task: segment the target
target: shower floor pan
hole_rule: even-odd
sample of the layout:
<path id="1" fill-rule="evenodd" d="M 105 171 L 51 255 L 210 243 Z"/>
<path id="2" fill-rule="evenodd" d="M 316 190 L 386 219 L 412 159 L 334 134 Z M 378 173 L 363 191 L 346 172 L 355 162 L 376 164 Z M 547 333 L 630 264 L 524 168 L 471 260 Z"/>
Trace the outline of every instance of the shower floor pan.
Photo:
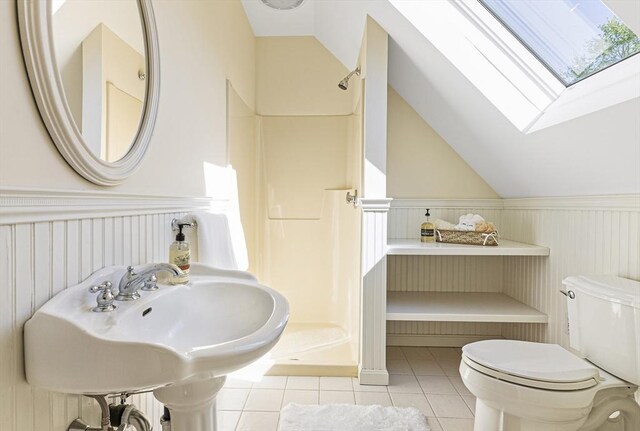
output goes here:
<path id="1" fill-rule="evenodd" d="M 333 376 L 357 376 L 357 348 L 356 341 L 341 326 L 326 324 L 296 323 L 289 322 L 281 339 L 271 352 L 271 359 L 275 361 L 267 375 Z"/>

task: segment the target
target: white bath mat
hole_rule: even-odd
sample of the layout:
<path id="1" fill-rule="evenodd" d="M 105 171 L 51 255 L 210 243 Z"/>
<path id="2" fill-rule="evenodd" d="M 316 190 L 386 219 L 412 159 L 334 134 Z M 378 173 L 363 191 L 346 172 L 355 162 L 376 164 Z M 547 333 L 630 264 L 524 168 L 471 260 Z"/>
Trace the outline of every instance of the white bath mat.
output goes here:
<path id="1" fill-rule="evenodd" d="M 383 407 L 378 405 L 360 406 L 342 404 L 316 405 L 303 405 L 290 403 L 281 410 L 279 431 L 429 431 L 426 419 L 420 411 L 414 408 Z"/>

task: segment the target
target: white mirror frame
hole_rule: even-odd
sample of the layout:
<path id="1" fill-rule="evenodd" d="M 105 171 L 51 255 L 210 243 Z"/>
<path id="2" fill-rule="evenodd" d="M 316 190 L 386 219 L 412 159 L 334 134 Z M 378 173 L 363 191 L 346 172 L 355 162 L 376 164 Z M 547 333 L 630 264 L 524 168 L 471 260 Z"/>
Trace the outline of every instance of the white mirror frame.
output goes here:
<path id="1" fill-rule="evenodd" d="M 143 113 L 139 128 L 129 152 L 121 159 L 115 162 L 105 162 L 91 152 L 77 126 L 67 102 L 55 55 L 51 15 L 51 2 L 40 0 L 17 0 L 20 34 L 24 59 L 35 100 L 48 131 L 58 150 L 72 168 L 89 181 L 104 186 L 112 186 L 121 183 L 139 167 L 148 148 L 154 127 L 158 108 L 160 81 L 160 66 L 158 40 L 151 0 L 138 0 L 146 51 L 146 89 Z"/>

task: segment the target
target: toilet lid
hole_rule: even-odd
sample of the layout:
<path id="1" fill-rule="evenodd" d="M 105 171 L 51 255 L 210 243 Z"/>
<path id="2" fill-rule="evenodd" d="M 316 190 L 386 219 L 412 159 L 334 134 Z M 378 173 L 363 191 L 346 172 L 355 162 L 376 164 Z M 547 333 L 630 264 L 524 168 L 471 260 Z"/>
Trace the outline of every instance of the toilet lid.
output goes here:
<path id="1" fill-rule="evenodd" d="M 498 377 L 518 383 L 536 387 L 546 387 L 544 383 L 552 383 L 554 388 L 559 388 L 564 384 L 568 384 L 575 389 L 590 387 L 598 383 L 599 377 L 599 370 L 593 365 L 571 353 L 558 345 L 509 340 L 487 340 L 469 344 L 463 347 L 464 356 L 479 365 L 503 374 Z M 510 380 L 509 375 L 516 378 Z M 467 361 L 469 365 L 474 366 Z"/>

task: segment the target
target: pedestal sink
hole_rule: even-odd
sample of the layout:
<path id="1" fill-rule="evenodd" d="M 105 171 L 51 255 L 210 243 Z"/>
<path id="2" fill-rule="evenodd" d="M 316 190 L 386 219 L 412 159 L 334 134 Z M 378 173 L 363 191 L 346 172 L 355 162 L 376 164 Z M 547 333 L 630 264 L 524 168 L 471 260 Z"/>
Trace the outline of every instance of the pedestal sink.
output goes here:
<path id="1" fill-rule="evenodd" d="M 161 285 L 157 291 L 141 293 L 142 297 L 134 301 L 116 302 L 117 308 L 109 312 L 92 312 L 97 296 L 89 292 L 89 287 L 109 281 L 116 287 L 126 267 L 110 267 L 99 270 L 82 283 L 64 290 L 39 309 L 25 325 L 25 364 L 27 381 L 32 385 L 53 391 L 77 394 L 114 394 L 153 390 L 157 399 L 167 405 L 171 413 L 172 431 L 215 431 L 215 397 L 224 382 L 224 376 L 251 363 L 268 352 L 277 342 L 288 320 L 288 303 L 281 294 L 258 283 L 254 277 L 246 272 L 218 270 L 205 265 L 193 264 L 189 285 Z"/>

